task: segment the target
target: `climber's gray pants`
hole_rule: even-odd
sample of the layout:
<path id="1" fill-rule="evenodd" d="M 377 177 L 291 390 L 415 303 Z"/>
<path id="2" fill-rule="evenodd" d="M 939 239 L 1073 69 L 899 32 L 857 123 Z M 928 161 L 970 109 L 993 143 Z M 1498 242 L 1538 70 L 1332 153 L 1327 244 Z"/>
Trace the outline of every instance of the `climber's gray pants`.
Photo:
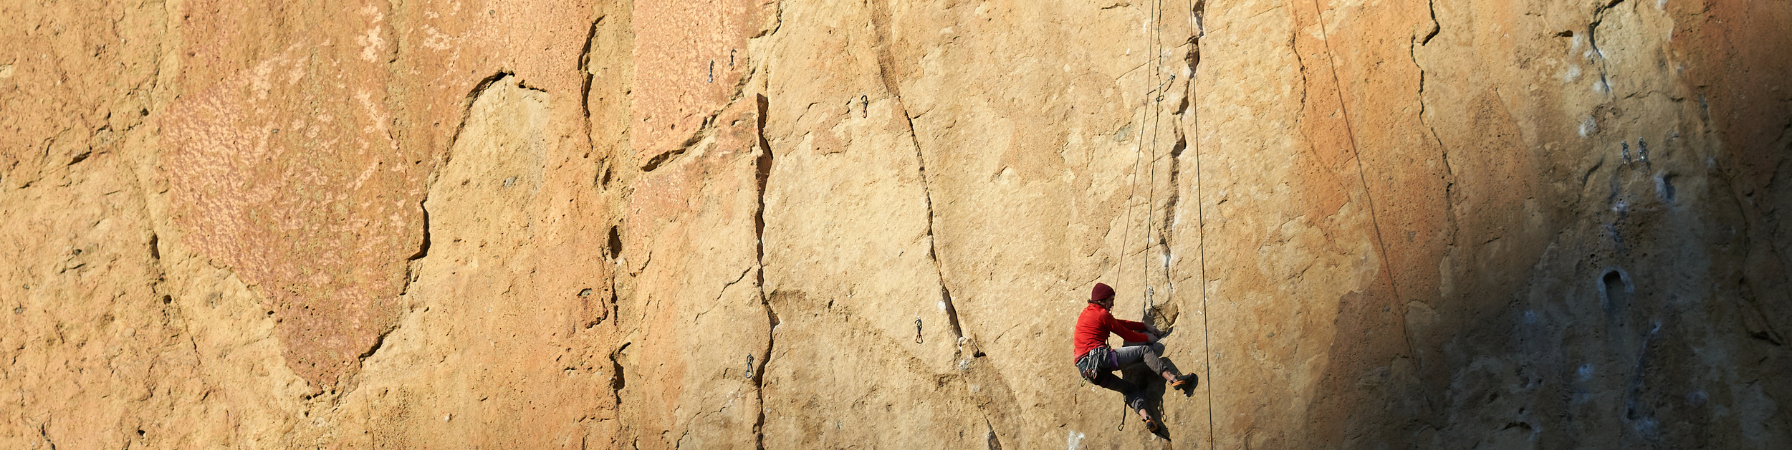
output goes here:
<path id="1" fill-rule="evenodd" d="M 1129 342 L 1122 347 L 1114 350 L 1118 365 L 1113 369 L 1125 369 L 1142 362 L 1150 369 L 1153 375 L 1161 374 L 1166 369 L 1159 357 L 1164 350 L 1163 344 L 1159 343 L 1146 344 L 1142 342 Z"/>

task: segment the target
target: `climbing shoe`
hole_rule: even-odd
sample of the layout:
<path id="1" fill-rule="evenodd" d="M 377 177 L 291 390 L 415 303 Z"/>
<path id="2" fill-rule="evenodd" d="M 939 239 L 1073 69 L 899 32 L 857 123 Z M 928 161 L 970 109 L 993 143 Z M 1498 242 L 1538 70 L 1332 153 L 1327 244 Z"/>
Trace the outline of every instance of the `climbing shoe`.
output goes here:
<path id="1" fill-rule="evenodd" d="M 1178 377 L 1172 382 L 1170 383 L 1171 389 L 1191 389 L 1197 385 L 1198 381 L 1198 376 L 1195 374 L 1186 374 Z"/>
<path id="2" fill-rule="evenodd" d="M 1145 424 L 1146 428 L 1148 432 L 1156 433 L 1160 431 L 1161 425 L 1159 422 L 1152 418 L 1142 418 L 1142 420 Z"/>

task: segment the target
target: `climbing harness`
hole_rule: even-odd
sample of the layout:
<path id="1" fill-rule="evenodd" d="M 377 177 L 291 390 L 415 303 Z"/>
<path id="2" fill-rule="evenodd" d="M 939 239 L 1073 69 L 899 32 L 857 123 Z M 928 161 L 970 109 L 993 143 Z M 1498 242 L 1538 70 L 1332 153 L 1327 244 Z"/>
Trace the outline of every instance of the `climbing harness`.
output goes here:
<path id="1" fill-rule="evenodd" d="M 1076 361 L 1076 365 L 1085 383 L 1094 383 L 1096 379 L 1101 373 L 1105 361 L 1114 360 L 1111 348 L 1105 345 L 1101 345 L 1091 349 Z M 1104 365 L 1111 365 L 1118 364 L 1116 360 Z"/>

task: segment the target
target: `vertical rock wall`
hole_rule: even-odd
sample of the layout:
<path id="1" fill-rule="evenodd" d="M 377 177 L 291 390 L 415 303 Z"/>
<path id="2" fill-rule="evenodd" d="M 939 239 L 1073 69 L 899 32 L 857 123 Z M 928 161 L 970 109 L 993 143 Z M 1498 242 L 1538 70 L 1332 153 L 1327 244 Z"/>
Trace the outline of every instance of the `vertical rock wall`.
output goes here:
<path id="1" fill-rule="evenodd" d="M 0 268 L 0 447 L 88 447 L 949 448 L 1430 448 L 1774 448 L 1792 442 L 1787 350 L 1790 171 L 1792 6 L 1748 1 L 1179 1 L 1072 3 L 743 0 L 596 2 L 483 1 L 243 3 L 188 0 L 0 4 Z M 1166 358 L 1202 383 L 1188 394 L 1148 382 L 1151 408 L 1169 427 L 1153 436 L 1121 408 L 1120 395 L 1081 383 L 1070 367 L 1070 326 L 1096 281 L 1119 287 L 1118 315 L 1168 329 Z"/>

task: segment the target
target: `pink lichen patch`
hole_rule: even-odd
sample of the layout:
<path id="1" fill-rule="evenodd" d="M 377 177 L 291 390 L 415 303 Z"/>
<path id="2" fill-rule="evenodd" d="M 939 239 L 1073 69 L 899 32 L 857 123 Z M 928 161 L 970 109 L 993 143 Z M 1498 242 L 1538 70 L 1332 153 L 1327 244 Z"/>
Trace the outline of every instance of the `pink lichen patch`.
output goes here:
<path id="1" fill-rule="evenodd" d="M 291 49 L 176 102 L 168 115 L 161 168 L 169 182 L 173 219 L 186 230 L 184 243 L 234 271 L 262 294 L 279 320 L 279 332 L 289 366 L 317 390 L 358 369 L 360 356 L 372 349 L 395 318 L 394 302 L 403 289 L 406 257 L 416 253 L 422 238 L 421 193 L 423 170 L 413 168 L 386 128 L 390 115 L 382 98 L 380 69 L 350 55 L 318 56 Z M 303 73 L 298 77 L 266 75 Z"/>

